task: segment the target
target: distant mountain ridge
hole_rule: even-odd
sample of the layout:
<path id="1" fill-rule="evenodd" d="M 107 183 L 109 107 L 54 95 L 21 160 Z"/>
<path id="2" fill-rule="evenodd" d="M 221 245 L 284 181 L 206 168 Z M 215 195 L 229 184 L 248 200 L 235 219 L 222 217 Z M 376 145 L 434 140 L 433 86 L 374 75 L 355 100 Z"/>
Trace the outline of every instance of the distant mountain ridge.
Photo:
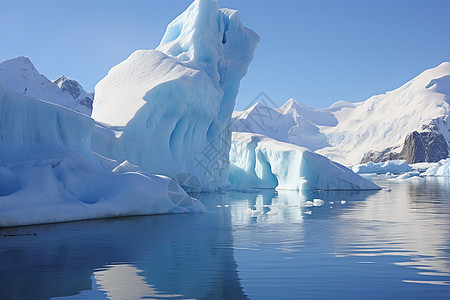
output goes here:
<path id="1" fill-rule="evenodd" d="M 253 132 L 266 135 L 272 138 L 308 148 L 339 162 L 348 165 L 371 161 L 377 162 L 395 159 L 406 159 L 409 163 L 440 160 L 449 156 L 450 137 L 448 119 L 450 112 L 450 62 L 445 62 L 436 67 L 425 71 L 399 88 L 381 95 L 377 95 L 358 103 L 351 103 L 343 101 L 336 102 L 328 108 L 316 109 L 303 105 L 291 98 L 280 108 L 270 108 L 260 103 L 245 111 L 233 113 L 233 131 Z M 264 117 L 260 112 L 265 112 Z"/>
<path id="2" fill-rule="evenodd" d="M 81 86 L 77 81 L 69 79 L 64 75 L 53 82 L 40 73 L 34 66 L 30 59 L 22 56 L 0 62 L 0 84 L 6 88 L 17 93 L 48 102 L 61 105 L 89 116 L 91 116 L 93 99 Z"/>

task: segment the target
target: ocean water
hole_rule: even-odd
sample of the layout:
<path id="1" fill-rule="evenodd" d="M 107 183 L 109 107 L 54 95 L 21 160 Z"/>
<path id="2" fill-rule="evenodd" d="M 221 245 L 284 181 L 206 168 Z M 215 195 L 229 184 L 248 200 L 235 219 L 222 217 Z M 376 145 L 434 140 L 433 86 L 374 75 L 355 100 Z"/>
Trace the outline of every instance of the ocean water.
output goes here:
<path id="1" fill-rule="evenodd" d="M 411 181 L 394 181 L 376 177 L 376 181 L 385 190 L 358 192 L 278 192 L 270 191 L 207 193 L 199 195 L 208 208 L 208 213 L 195 215 L 168 215 L 122 218 L 0 229 L 0 299 L 450 299 L 450 180 L 443 178 L 416 179 Z M 314 198 L 323 200 L 323 206 L 310 206 Z"/>

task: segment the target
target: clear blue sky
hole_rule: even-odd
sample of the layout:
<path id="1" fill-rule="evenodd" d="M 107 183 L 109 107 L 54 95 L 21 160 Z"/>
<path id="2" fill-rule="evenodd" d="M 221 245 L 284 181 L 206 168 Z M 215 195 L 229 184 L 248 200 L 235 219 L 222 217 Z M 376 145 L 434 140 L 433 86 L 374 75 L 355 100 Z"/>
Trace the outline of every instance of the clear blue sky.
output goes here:
<path id="1" fill-rule="evenodd" d="M 361 101 L 369 97 L 398 87 L 424 70 L 450 60 L 450 1 L 446 0 L 381 0 L 373 1 L 351 0 L 278 0 L 219 0 L 219 6 L 240 9 L 243 23 L 257 32 L 262 38 L 248 74 L 243 80 L 237 102 L 237 108 L 242 109 L 261 91 L 265 92 L 277 103 L 281 104 L 292 97 L 305 104 L 316 108 L 325 107 L 338 100 Z M 167 24 L 187 7 L 191 1 L 185 0 L 136 0 L 110 1 L 88 0 L 68 1 L 0 0 L 0 60 L 23 55 L 29 56 L 39 71 L 52 80 L 64 74 L 78 81 L 90 92 L 99 80 L 105 76 L 109 69 L 129 56 L 134 50 L 155 48 L 159 43 Z"/>

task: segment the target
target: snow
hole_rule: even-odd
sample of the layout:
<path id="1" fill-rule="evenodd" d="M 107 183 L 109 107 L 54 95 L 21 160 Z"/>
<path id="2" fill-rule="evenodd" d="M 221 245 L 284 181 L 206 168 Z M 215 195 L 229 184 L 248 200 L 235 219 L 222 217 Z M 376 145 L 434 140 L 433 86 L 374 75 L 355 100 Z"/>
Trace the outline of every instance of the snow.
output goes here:
<path id="1" fill-rule="evenodd" d="M 393 160 L 389 161 L 377 163 L 370 162 L 363 164 L 352 166 L 353 171 L 358 174 L 369 174 L 373 173 L 380 174 L 388 174 L 386 173 L 398 174 L 413 171 L 412 167 L 404 160 Z"/>
<path id="2" fill-rule="evenodd" d="M 111 69 L 106 77 L 99 82 L 95 89 L 95 98 L 92 116 L 100 124 L 96 127 L 92 147 L 96 153 L 120 162 L 126 161 L 138 166 L 145 174 L 156 173 L 174 178 L 181 173 L 188 173 L 198 178 L 204 190 L 213 190 L 227 185 L 229 165 L 228 161 L 231 133 L 228 127 L 241 79 L 246 74 L 259 38 L 254 32 L 241 25 L 239 12 L 227 9 L 218 10 L 216 0 L 196 0 L 182 14 L 169 24 L 160 44 L 156 50 L 140 50 L 131 54 L 129 58 Z"/>
<path id="3" fill-rule="evenodd" d="M 319 207 L 324 205 L 324 201 L 321 199 L 313 199 L 313 206 L 318 207 Z"/>
<path id="4" fill-rule="evenodd" d="M 0 226 L 15 226 L 120 216 L 173 213 L 204 212 L 204 206 L 198 201 L 190 197 L 174 182 L 166 177 L 153 175 L 147 176 L 137 173 L 127 173 L 119 175 L 102 170 L 96 156 L 92 155 L 90 149 L 90 143 L 95 121 L 84 115 L 59 106 L 15 93 L 0 85 L 0 170 Z M 177 199 L 183 199 L 182 204 Z"/>
<path id="5" fill-rule="evenodd" d="M 366 152 L 373 151 L 381 151 L 387 148 L 401 146 L 408 133 L 415 131 L 421 131 L 423 125 L 429 124 L 434 119 L 447 116 L 450 112 L 446 94 L 437 86 L 445 81 L 450 73 L 450 63 L 443 63 L 437 67 L 426 71 L 396 90 L 388 92 L 386 94 L 374 96 L 363 102 L 355 104 L 355 108 L 344 108 L 334 114 L 339 122 L 337 126 L 328 128 L 324 130 L 332 147 L 323 149 L 320 153 L 345 163 L 358 163 Z M 445 131 L 443 136 L 448 137 Z M 430 82 L 435 84 L 430 86 Z"/>
<path id="6" fill-rule="evenodd" d="M 330 126 L 336 125 L 337 121 L 329 111 L 316 110 L 301 104 L 290 98 L 281 108 L 271 108 L 259 102 L 245 111 L 234 111 L 233 118 L 232 128 L 234 132 L 249 132 L 262 134 L 280 141 L 291 143 L 307 148 L 313 151 L 324 147 L 329 146 L 325 135 L 320 133 L 319 126 L 327 125 Z"/>
<path id="7" fill-rule="evenodd" d="M 445 159 L 447 160 L 442 160 L 439 162 L 434 166 L 432 166 L 426 170 L 423 174 L 425 176 L 450 176 L 450 159 Z"/>
<path id="8" fill-rule="evenodd" d="M 379 189 L 379 187 L 370 181 L 361 177 L 345 167 L 324 157 L 299 146 L 277 141 L 262 135 L 249 133 L 240 133 L 234 132 L 232 136 L 232 145 L 230 155 L 230 182 L 232 187 L 237 189 L 244 188 L 273 188 L 289 190 L 360 190 Z"/>
<path id="9" fill-rule="evenodd" d="M 422 178 L 424 177 L 418 177 L 420 176 L 420 172 L 416 171 L 410 171 L 412 172 L 407 172 L 403 173 L 400 175 L 394 178 L 388 179 L 391 180 L 400 181 L 413 179 Z"/>
<path id="10" fill-rule="evenodd" d="M 56 104 L 61 105 L 87 115 L 91 115 L 91 110 L 92 100 L 89 96 L 76 81 L 71 80 L 64 76 L 60 78 L 56 81 L 52 82 L 43 75 L 39 73 L 28 57 L 18 57 L 16 58 L 7 60 L 0 62 L 0 83 L 6 88 L 17 93 Z M 73 87 L 71 94 L 67 88 L 69 83 Z"/>
<path id="11" fill-rule="evenodd" d="M 233 130 L 240 132 L 252 132 L 262 134 L 277 140 L 292 143 L 317 152 L 331 159 L 346 165 L 359 164 L 366 153 L 370 151 L 382 151 L 390 147 L 395 152 L 400 152 L 402 146 L 407 135 L 415 131 L 419 132 L 433 128 L 443 134 L 446 141 L 450 145 L 449 123 L 447 119 L 450 112 L 449 102 L 450 96 L 450 62 L 444 62 L 437 67 L 427 70 L 397 89 L 383 94 L 374 96 L 362 102 L 352 103 L 341 101 L 335 103 L 328 108 L 316 109 L 305 106 L 292 99 L 288 100 L 284 105 L 278 108 L 260 105 L 258 110 L 252 107 L 242 112 L 234 112 Z"/>
<path id="12" fill-rule="evenodd" d="M 78 82 L 67 77 L 64 75 L 52 82 L 55 84 L 61 89 L 63 93 L 70 94 L 78 105 L 87 108 L 86 114 L 90 116 L 92 111 L 92 107 L 94 96 L 92 93 L 87 93 Z"/>

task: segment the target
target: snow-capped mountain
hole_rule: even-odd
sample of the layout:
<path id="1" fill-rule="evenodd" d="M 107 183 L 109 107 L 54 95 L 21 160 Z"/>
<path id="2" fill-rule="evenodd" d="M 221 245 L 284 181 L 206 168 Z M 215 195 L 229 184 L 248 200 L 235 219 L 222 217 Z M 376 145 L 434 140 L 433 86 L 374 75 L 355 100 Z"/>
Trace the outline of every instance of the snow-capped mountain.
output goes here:
<path id="1" fill-rule="evenodd" d="M 397 89 L 381 95 L 377 95 L 358 103 L 340 101 L 325 109 L 314 109 L 303 105 L 292 99 L 279 108 L 270 108 L 261 104 L 241 112 L 234 112 L 233 130 L 259 133 L 283 141 L 306 147 L 339 162 L 346 164 L 356 164 L 362 162 L 373 161 L 377 162 L 395 159 L 405 159 L 411 163 L 427 161 L 436 161 L 448 157 L 450 140 L 449 127 L 447 120 L 450 112 L 450 63 L 446 62 L 426 71 Z M 266 111 L 265 116 L 261 116 L 260 111 Z"/>
<path id="2" fill-rule="evenodd" d="M 87 93 L 78 82 L 63 75 L 52 83 L 56 84 L 59 88 L 60 87 L 63 93 L 70 94 L 76 102 L 78 104 L 82 106 L 87 107 L 91 112 L 92 110 L 93 99 L 94 93 Z"/>
<path id="3" fill-rule="evenodd" d="M 63 106 L 87 115 L 91 115 L 92 107 L 92 99 L 75 80 L 71 80 L 64 76 L 53 82 L 48 79 L 36 69 L 28 57 L 18 57 L 0 62 L 0 84 L 12 91 L 26 96 Z"/>

